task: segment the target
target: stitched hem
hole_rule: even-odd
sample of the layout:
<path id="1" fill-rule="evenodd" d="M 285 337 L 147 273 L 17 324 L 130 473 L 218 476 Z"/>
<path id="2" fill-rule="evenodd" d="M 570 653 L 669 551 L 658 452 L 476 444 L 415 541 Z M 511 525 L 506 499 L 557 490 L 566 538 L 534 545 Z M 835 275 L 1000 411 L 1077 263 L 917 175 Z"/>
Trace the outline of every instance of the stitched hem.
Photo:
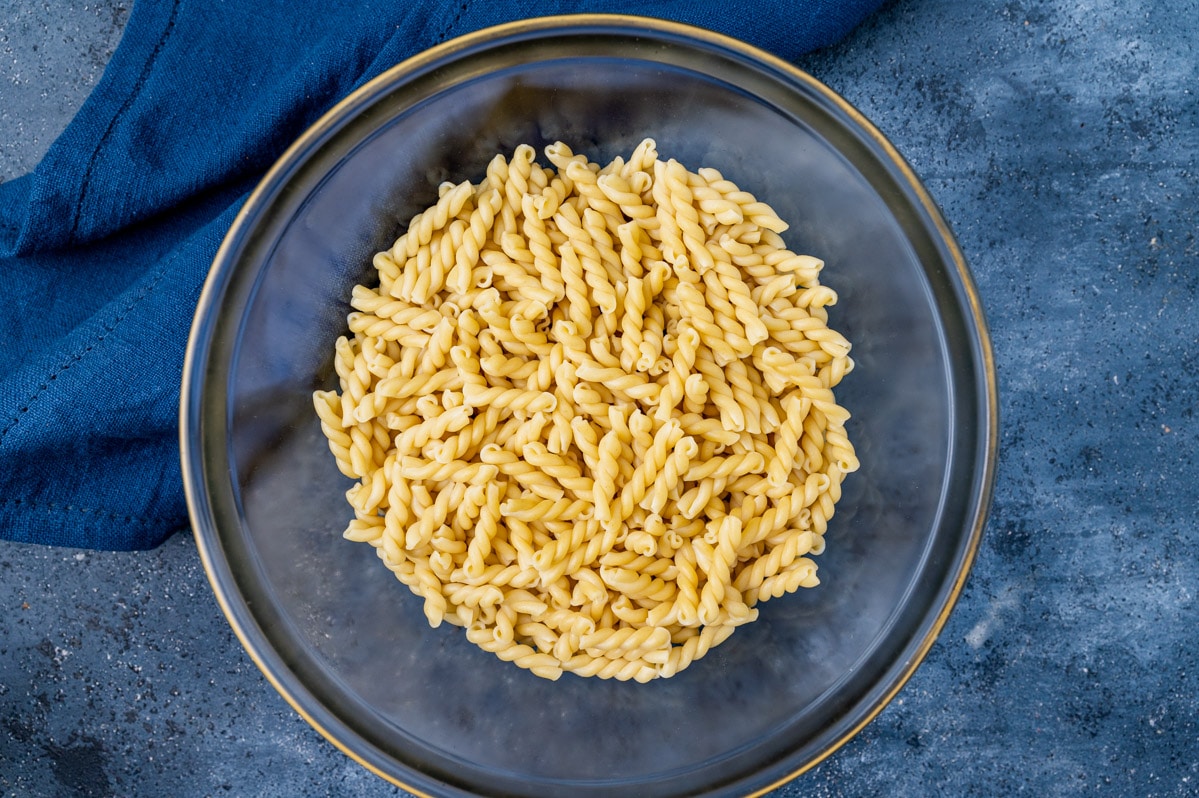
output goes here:
<path id="1" fill-rule="evenodd" d="M 442 29 L 437 38 L 437 43 L 443 43 L 447 38 L 449 33 L 457 25 L 468 8 L 470 4 L 469 2 L 463 2 L 455 15 L 446 26 Z"/>
<path id="2" fill-rule="evenodd" d="M 72 216 L 72 222 L 68 240 L 74 242 L 77 237 L 78 228 L 82 215 L 81 211 L 89 192 L 92 173 L 99 155 L 117 123 L 129 109 L 149 76 L 154 64 L 174 29 L 179 7 L 179 0 L 174 0 L 166 27 L 146 62 L 134 85 L 127 94 L 124 101 L 112 118 L 91 154 L 83 176 L 79 195 L 75 203 Z"/>
<path id="3" fill-rule="evenodd" d="M 0 498 L 0 539 L 23 544 L 112 551 L 143 551 L 158 547 L 168 539 L 189 526 L 186 514 L 173 513 L 150 515 L 137 515 L 107 508 L 69 502 L 40 501 Z"/>
<path id="4" fill-rule="evenodd" d="M 0 506 L 8 506 L 50 511 L 58 514 L 77 513 L 99 518 L 130 523 L 146 527 L 165 526 L 175 522 L 166 517 L 156 518 L 125 514 L 103 508 L 83 506 L 71 503 L 49 502 L 34 501 L 20 498 L 14 499 L 0 498 Z"/>
<path id="5" fill-rule="evenodd" d="M 0 430 L 0 447 L 7 435 L 25 414 L 58 377 L 80 361 L 118 327 L 132 311 L 160 282 L 179 255 L 178 249 L 172 256 L 165 261 L 147 285 L 142 288 L 114 318 L 103 326 L 98 336 L 82 349 L 75 352 L 64 362 L 47 376 L 38 387 L 17 409 L 12 418 L 4 428 Z"/>

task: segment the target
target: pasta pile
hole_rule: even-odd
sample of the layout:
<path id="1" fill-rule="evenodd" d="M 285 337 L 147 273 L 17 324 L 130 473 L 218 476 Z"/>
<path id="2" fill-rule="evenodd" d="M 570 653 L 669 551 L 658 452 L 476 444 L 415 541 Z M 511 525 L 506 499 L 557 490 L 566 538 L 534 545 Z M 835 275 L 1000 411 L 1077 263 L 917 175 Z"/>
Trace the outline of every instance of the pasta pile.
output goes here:
<path id="1" fill-rule="evenodd" d="M 552 169 L 537 165 L 531 146 L 492 160 L 481 183 L 442 184 L 437 204 L 417 215 L 391 249 L 374 256 L 379 288 L 354 287 L 348 335 L 337 340 L 335 361 L 341 391 L 316 391 L 313 401 L 339 469 L 357 482 L 346 494 L 355 515 L 343 536 L 370 545 L 398 579 L 421 597 L 430 624 L 455 623 L 480 647 L 550 680 L 564 673 L 641 681 L 674 675 L 757 616 L 756 603 L 818 583 L 815 563 L 845 475 L 859 466 L 832 389 L 852 367 L 849 343 L 826 323 L 836 293 L 818 282 L 822 261 L 787 250 L 779 234 L 787 227 L 770 208 L 710 168 L 691 172 L 675 160 L 659 160 L 654 140 L 646 139 L 629 156 L 601 167 L 559 142 L 545 148 Z"/>

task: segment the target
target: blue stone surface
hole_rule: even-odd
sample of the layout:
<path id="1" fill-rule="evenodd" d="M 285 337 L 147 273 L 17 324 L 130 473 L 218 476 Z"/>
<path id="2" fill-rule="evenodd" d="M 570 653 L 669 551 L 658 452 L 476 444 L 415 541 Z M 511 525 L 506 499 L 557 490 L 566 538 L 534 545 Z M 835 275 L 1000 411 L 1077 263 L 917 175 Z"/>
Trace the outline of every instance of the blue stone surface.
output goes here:
<path id="1" fill-rule="evenodd" d="M 1199 390 L 1199 187 L 1199 3 L 1188 0 L 896 0 L 840 44 L 799 63 L 863 111 L 905 155 L 944 211 L 976 276 L 994 340 L 1002 420 L 999 469 L 992 516 L 971 578 L 939 640 L 909 683 L 869 726 L 819 766 L 775 791 L 772 796 L 1199 796 L 1196 595 L 1199 590 L 1199 488 L 1195 412 Z M 321 739 L 269 686 L 235 639 L 212 596 L 191 538 L 179 535 L 157 550 L 131 553 L 90 552 L 0 543 L 0 796 L 403 795 Z M 120 34 L 129 3 L 0 0 L 0 179 L 10 179 L 31 168 L 91 88 Z"/>

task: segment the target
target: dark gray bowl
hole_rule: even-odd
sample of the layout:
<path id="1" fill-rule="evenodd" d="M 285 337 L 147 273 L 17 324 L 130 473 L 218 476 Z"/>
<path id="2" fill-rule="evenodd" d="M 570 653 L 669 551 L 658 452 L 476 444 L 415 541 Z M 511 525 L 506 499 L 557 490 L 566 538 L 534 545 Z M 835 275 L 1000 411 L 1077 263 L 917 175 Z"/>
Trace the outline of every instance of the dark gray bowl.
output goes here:
<path id="1" fill-rule="evenodd" d="M 264 179 L 227 235 L 199 304 L 185 370 L 181 426 L 184 474 L 197 543 L 216 595 L 243 644 L 274 686 L 320 732 L 363 765 L 411 791 L 429 794 L 636 796 L 731 795 L 766 791 L 821 761 L 875 716 L 919 665 L 958 595 L 980 540 L 993 475 L 997 421 L 993 365 L 978 298 L 952 235 L 914 174 L 885 139 L 842 99 L 796 68 L 738 42 L 698 29 L 636 18 L 587 16 L 521 22 L 467 36 L 403 63 L 357 91 L 306 132 Z M 819 563 L 822 586 L 763 604 L 760 618 L 679 676 L 643 685 L 574 677 L 547 683 L 474 647 L 456 627 L 428 628 L 418 600 L 379 563 L 371 547 L 339 538 L 348 517 L 345 489 L 311 407 L 311 391 L 332 385 L 332 343 L 344 328 L 350 287 L 369 276 L 370 254 L 389 245 L 409 218 L 435 200 L 443 178 L 479 180 L 492 154 L 561 139 L 602 163 L 648 136 L 689 167 L 714 166 L 791 220 L 790 247 L 827 260 L 823 280 L 841 294 L 831 322 L 853 342 L 857 368 L 838 389 L 863 468 L 848 478 Z"/>

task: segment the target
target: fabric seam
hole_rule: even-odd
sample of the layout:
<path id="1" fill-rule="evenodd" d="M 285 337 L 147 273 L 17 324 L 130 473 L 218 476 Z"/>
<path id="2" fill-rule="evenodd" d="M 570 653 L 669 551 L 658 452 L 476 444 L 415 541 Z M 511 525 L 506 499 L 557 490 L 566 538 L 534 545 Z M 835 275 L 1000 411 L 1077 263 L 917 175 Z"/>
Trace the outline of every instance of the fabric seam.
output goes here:
<path id="1" fill-rule="evenodd" d="M 98 517 L 106 517 L 112 520 L 134 523 L 147 527 L 159 526 L 168 522 L 169 517 L 153 518 L 121 513 L 103 508 L 80 506 L 72 504 L 62 504 L 58 502 L 42 502 L 29 500 L 21 498 L 15 499 L 0 498 L 0 506 L 24 506 L 32 509 L 45 510 L 57 513 L 72 513 L 91 514 Z"/>
<path id="2" fill-rule="evenodd" d="M 119 326 L 139 303 L 153 290 L 165 275 L 170 267 L 179 255 L 179 250 L 165 261 L 150 282 L 139 291 L 117 315 L 114 319 L 102 327 L 98 336 L 82 349 L 75 352 L 64 362 L 50 373 L 22 405 L 18 407 L 11 420 L 0 432 L 0 447 L 7 435 L 17 424 L 21 418 L 60 375 L 79 362 Z"/>
<path id="3" fill-rule="evenodd" d="M 448 24 L 443 28 L 438 37 L 437 42 L 440 43 L 444 42 L 450 32 L 458 23 L 470 5 L 469 1 L 461 3 L 458 11 Z"/>
<path id="4" fill-rule="evenodd" d="M 88 164 L 85 170 L 79 196 L 74 206 L 71 228 L 68 241 L 75 242 L 84 204 L 89 192 L 91 176 L 100 152 L 119 121 L 128 110 L 148 79 L 155 62 L 173 31 L 179 7 L 180 0 L 174 0 L 167 25 L 145 65 L 121 106 L 113 116 L 89 158 Z"/>

